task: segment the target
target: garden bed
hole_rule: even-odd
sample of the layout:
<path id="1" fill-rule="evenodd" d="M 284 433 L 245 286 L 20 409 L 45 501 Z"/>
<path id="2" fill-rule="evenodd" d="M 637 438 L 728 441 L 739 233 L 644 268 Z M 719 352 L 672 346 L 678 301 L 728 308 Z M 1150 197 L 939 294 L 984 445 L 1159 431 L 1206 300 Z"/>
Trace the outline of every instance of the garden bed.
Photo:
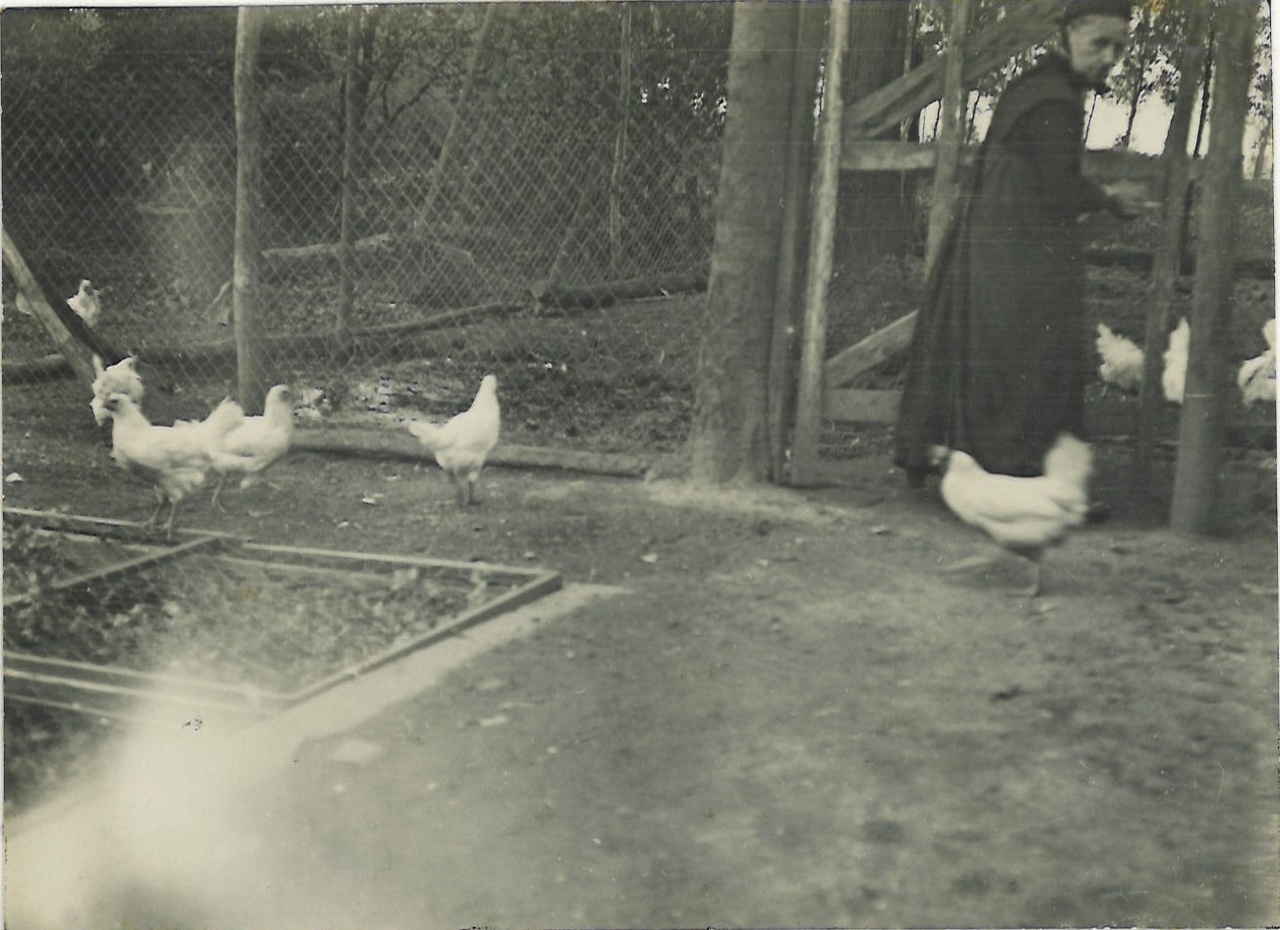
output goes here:
<path id="1" fill-rule="evenodd" d="M 261 718 L 559 588 L 562 578 L 554 572 L 486 564 L 253 544 L 233 537 L 193 534 L 177 546 L 142 543 L 133 527 L 101 520 L 5 510 L 5 699 L 6 781 L 27 779 L 38 766 L 31 754 L 66 754 L 65 741 L 80 744 L 118 718 L 148 718 L 176 707 L 244 722 Z"/>

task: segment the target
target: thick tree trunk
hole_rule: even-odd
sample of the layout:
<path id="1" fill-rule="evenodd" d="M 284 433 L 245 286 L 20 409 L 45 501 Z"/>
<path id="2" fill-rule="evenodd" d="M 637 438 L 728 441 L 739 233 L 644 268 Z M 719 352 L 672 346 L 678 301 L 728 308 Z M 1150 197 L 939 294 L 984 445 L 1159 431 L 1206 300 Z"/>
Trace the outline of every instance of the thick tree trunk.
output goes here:
<path id="1" fill-rule="evenodd" d="M 1203 185 L 1197 251 L 1197 270 L 1192 302 L 1192 327 L 1171 512 L 1171 528 L 1181 532 L 1206 533 L 1214 532 L 1227 402 L 1233 389 L 1227 341 L 1243 162 L 1243 139 L 1252 69 L 1257 4 L 1238 0 L 1219 9 L 1221 53 L 1218 57 L 1213 93 L 1212 126 Z"/>
<path id="2" fill-rule="evenodd" d="M 735 7 L 727 97 L 728 105 L 717 204 L 717 220 L 706 311 L 696 382 L 695 416 L 690 441 L 693 480 L 710 483 L 766 481 L 769 473 L 768 414 L 768 371 L 784 200 L 799 9 L 797 3 L 764 4 L 742 0 Z"/>

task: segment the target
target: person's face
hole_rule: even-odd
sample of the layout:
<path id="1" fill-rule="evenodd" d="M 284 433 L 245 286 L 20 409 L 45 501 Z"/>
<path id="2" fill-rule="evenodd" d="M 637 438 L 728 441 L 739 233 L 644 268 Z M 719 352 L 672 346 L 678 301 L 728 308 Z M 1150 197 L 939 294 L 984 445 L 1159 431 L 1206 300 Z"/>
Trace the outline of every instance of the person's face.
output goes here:
<path id="1" fill-rule="evenodd" d="M 1065 29 L 1067 52 L 1072 69 L 1094 85 L 1102 85 L 1125 53 L 1128 43 L 1128 22 L 1116 16 L 1097 15 L 1083 17 L 1070 23 Z"/>

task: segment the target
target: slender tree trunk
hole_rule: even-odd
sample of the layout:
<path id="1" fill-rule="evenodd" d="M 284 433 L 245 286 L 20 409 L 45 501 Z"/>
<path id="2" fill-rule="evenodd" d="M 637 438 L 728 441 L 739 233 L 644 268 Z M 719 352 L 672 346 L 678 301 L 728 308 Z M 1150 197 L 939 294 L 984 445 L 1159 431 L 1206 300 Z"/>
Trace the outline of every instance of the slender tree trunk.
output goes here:
<path id="1" fill-rule="evenodd" d="M 959 163 L 964 141 L 963 130 L 964 107 L 967 87 L 963 79 L 968 27 L 974 0 L 955 0 L 950 4 L 951 18 L 948 28 L 948 55 L 945 73 L 943 98 L 938 106 L 942 121 L 935 127 L 935 142 L 937 153 L 926 252 L 926 269 L 931 270 L 936 261 L 945 235 L 953 223 L 959 198 Z"/>
<path id="2" fill-rule="evenodd" d="M 1274 128 L 1274 121 L 1273 114 L 1269 112 L 1260 134 L 1258 145 L 1252 169 L 1251 176 L 1256 179 L 1264 176 L 1268 166 L 1268 161 Z"/>
<path id="3" fill-rule="evenodd" d="M 610 244 L 610 265 L 613 278 L 620 276 L 622 260 L 622 238 L 621 193 L 627 155 L 631 86 L 631 4 L 624 4 L 621 11 L 622 15 L 620 50 L 621 63 L 619 81 L 620 113 L 616 132 L 612 170 L 610 179 L 608 224 Z"/>
<path id="4" fill-rule="evenodd" d="M 761 3 L 742 0 L 735 5 L 723 146 L 711 271 L 695 389 L 695 415 L 690 441 L 693 479 L 708 483 L 765 481 L 769 473 L 768 416 L 768 369 L 786 180 L 785 164 L 789 138 L 799 7 L 791 3 Z"/>
<path id="5" fill-rule="evenodd" d="M 1214 35 L 1210 32 L 1208 43 L 1208 51 L 1204 57 L 1201 100 L 1196 134 L 1192 153 L 1197 159 L 1201 156 L 1205 131 L 1208 126 L 1211 100 L 1211 90 L 1214 68 Z"/>
<path id="6" fill-rule="evenodd" d="M 1258 4 L 1235 0 L 1219 9 L 1222 53 L 1218 60 L 1213 97 L 1213 124 L 1203 182 L 1187 376 L 1179 432 L 1179 450 L 1171 511 L 1171 527 L 1180 532 L 1207 533 L 1215 531 L 1225 415 L 1234 386 L 1229 361 L 1228 330 L 1243 162 L 1243 139 L 1253 67 L 1253 44 Z"/>
<path id="7" fill-rule="evenodd" d="M 435 212 L 444 177 L 454 152 L 458 146 L 461 133 L 461 124 L 468 114 L 480 59 L 487 44 L 492 25 L 501 4 L 491 3 L 485 9 L 481 25 L 472 48 L 462 86 L 445 139 L 432 170 L 431 179 L 427 197 L 419 212 L 424 223 L 431 224 L 436 221 Z"/>
<path id="8" fill-rule="evenodd" d="M 1142 87 L 1138 86 L 1129 98 L 1126 117 L 1125 129 L 1119 142 L 1118 147 L 1125 149 L 1130 147 L 1136 116 L 1143 92 Z"/>
<path id="9" fill-rule="evenodd" d="M 1137 439 L 1131 479 L 1135 488 L 1151 487 L 1151 457 L 1165 403 L 1161 381 L 1163 362 L 1171 321 L 1170 309 L 1182 262 L 1187 217 L 1190 164 L 1188 143 L 1195 114 L 1198 79 L 1202 73 L 1210 11 L 1208 3 L 1198 3 L 1192 6 L 1179 67 L 1180 77 L 1163 151 L 1163 189 L 1157 195 L 1165 204 L 1163 220 L 1164 239 L 1155 254 L 1145 333 L 1143 378 L 1140 396 Z"/>
<path id="10" fill-rule="evenodd" d="M 261 317 L 260 261 L 261 257 L 258 233 L 258 217 L 261 200 L 262 122 L 257 83 L 261 27 L 266 8 L 246 6 L 239 9 L 238 15 L 233 84 L 237 147 L 236 213 L 234 237 L 233 300 L 239 400 L 247 412 L 260 414 L 267 385 L 264 330 Z"/>
<path id="11" fill-rule="evenodd" d="M 357 156 L 359 141 L 359 117 L 360 101 L 358 97 L 357 77 L 359 70 L 359 56 L 362 12 L 360 7 L 352 7 L 348 12 L 348 19 L 343 106 L 344 119 L 341 200 L 340 238 L 341 242 L 339 290 L 335 330 L 339 339 L 345 335 L 350 325 L 354 300 L 354 280 L 356 272 L 355 239 L 355 196 Z"/>
<path id="12" fill-rule="evenodd" d="M 966 144 L 974 144 L 977 140 L 976 116 L 982 97 L 981 91 L 971 90 L 966 102 L 965 129 L 965 138 Z"/>

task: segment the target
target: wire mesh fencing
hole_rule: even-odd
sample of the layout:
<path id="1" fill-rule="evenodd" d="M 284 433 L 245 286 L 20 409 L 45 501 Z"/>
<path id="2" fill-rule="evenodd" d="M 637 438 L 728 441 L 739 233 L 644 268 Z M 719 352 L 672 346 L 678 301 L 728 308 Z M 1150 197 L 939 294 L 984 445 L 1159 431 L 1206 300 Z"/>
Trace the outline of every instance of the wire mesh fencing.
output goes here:
<path id="1" fill-rule="evenodd" d="M 675 442 L 687 426 L 699 290 L 710 259 L 732 12 L 726 4 L 412 5 L 274 9 L 264 15 L 255 89 L 263 121 L 257 207 L 260 278 L 255 308 L 268 377 L 293 383 L 308 423 L 372 426 L 460 410 L 486 372 L 500 377 L 507 435 L 523 441 L 621 448 Z M 152 419 L 197 415 L 234 386 L 237 359 L 232 280 L 236 217 L 235 10 L 23 10 L 4 13 L 3 154 L 4 225 L 43 280 L 65 298 L 86 278 L 101 291 L 100 335 L 174 390 L 169 401 L 155 394 Z M 22 314 L 13 281 L 5 275 L 4 355 L 6 367 L 50 353 L 54 346 L 34 318 Z"/>

